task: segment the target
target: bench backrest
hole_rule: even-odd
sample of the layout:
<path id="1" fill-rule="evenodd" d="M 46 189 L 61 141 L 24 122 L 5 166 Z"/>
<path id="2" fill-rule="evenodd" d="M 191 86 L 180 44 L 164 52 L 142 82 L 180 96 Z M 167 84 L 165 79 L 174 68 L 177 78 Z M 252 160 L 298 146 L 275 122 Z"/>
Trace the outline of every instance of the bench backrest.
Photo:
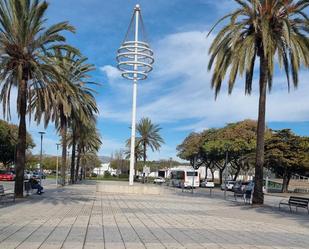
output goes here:
<path id="1" fill-rule="evenodd" d="M 309 198 L 299 197 L 291 196 L 289 199 L 289 204 L 291 205 L 295 205 L 299 206 L 308 207 L 309 203 Z"/>
<path id="2" fill-rule="evenodd" d="M 4 189 L 3 185 L 0 185 L 0 194 L 4 194 Z"/>

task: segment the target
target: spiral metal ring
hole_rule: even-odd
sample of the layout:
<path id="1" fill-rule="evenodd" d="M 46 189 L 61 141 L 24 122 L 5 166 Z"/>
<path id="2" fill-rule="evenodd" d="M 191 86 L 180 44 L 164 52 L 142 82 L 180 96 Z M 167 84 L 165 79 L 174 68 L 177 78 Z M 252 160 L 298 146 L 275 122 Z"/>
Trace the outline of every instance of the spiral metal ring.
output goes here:
<path id="1" fill-rule="evenodd" d="M 153 52 L 147 43 L 139 41 L 125 41 L 122 45 L 118 50 L 118 54 L 116 58 L 118 63 L 118 69 L 123 73 L 121 73 L 124 78 L 131 80 L 143 80 L 147 78 L 149 72 L 153 70 L 152 65 L 154 63 Z"/>

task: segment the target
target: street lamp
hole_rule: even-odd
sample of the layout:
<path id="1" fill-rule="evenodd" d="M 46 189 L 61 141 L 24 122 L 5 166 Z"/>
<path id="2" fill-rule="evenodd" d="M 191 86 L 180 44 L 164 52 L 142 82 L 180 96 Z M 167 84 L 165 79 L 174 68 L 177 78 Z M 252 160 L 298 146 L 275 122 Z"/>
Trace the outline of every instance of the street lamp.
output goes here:
<path id="1" fill-rule="evenodd" d="M 224 190 L 224 197 L 226 200 L 227 190 L 227 186 L 228 170 L 228 165 L 227 167 L 228 163 L 228 147 L 226 147 L 226 152 L 225 163 L 225 167 L 224 182 L 224 187 L 225 185 Z"/>
<path id="2" fill-rule="evenodd" d="M 66 173 L 65 180 L 67 177 L 67 173 L 69 172 L 67 172 L 70 166 L 70 153 L 68 148 L 67 153 L 67 162 L 66 169 Z M 69 185 L 69 178 L 67 181 Z"/>
<path id="3" fill-rule="evenodd" d="M 40 175 L 39 177 L 41 186 L 42 184 L 42 171 L 43 173 L 42 168 L 42 154 L 43 148 L 42 150 L 43 139 L 43 135 L 46 133 L 42 131 L 40 132 L 39 132 L 41 140 L 40 156 Z"/>
<path id="4" fill-rule="evenodd" d="M 129 80 L 133 80 L 133 90 L 132 113 L 131 139 L 130 160 L 130 164 L 129 185 L 133 185 L 134 168 L 135 158 L 135 142 L 136 120 L 136 106 L 137 88 L 137 84 L 138 80 L 143 80 L 147 79 L 149 71 L 152 71 L 152 64 L 154 63 L 153 52 L 150 48 L 149 44 L 145 40 L 145 34 L 143 22 L 140 5 L 137 4 L 134 9 L 133 15 L 130 22 L 128 30 L 123 43 L 119 49 L 118 48 L 118 53 L 116 58 L 118 63 L 118 68 L 121 72 L 122 77 Z"/>
<path id="5" fill-rule="evenodd" d="M 56 144 L 57 148 L 57 154 L 56 169 L 56 189 L 58 186 L 58 158 L 59 152 L 58 154 L 59 146 L 62 144 L 58 143 Z"/>

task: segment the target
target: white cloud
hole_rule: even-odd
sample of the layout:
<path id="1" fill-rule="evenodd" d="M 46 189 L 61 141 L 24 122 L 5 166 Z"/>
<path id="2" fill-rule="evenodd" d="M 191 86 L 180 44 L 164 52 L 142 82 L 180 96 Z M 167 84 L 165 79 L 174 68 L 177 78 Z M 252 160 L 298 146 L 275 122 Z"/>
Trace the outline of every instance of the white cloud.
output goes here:
<path id="1" fill-rule="evenodd" d="M 225 83 L 217 100 L 214 100 L 214 92 L 210 89 L 211 72 L 207 72 L 207 65 L 209 58 L 207 52 L 213 37 L 206 38 L 206 33 L 196 31 L 188 32 L 169 35 L 156 43 L 154 47 L 156 59 L 155 69 L 148 81 L 141 82 L 139 86 L 138 101 L 138 117 L 147 116 L 159 123 L 168 123 L 191 119 L 195 120 L 191 125 L 175 127 L 179 130 L 190 129 L 199 130 L 207 127 L 223 125 L 228 122 L 236 121 L 247 118 L 257 119 L 258 95 L 258 82 L 256 78 L 254 90 L 251 96 L 244 96 L 244 79 L 238 79 L 238 80 L 232 95 L 228 96 Z M 274 87 L 272 91 L 268 96 L 267 107 L 267 121 L 304 121 L 309 120 L 309 100 L 306 95 L 309 91 L 309 85 L 304 82 L 309 76 L 309 72 L 300 72 L 300 81 L 299 88 L 288 93 L 286 86 L 285 78 L 278 73 L 274 79 Z M 117 98 L 113 97 L 113 106 L 109 105 L 105 106 L 103 114 L 104 118 L 108 118 L 122 122 L 130 123 L 131 103 L 131 97 L 130 92 L 126 92 L 126 102 L 121 96 L 121 109 L 117 105 Z M 109 76 L 109 81 L 113 85 L 115 78 Z"/>
<path id="2" fill-rule="evenodd" d="M 120 79 L 121 75 L 119 70 L 116 68 L 110 65 L 105 65 L 107 66 L 100 67 L 99 69 L 106 74 L 108 78 L 112 81 L 117 80 L 115 79 Z"/>

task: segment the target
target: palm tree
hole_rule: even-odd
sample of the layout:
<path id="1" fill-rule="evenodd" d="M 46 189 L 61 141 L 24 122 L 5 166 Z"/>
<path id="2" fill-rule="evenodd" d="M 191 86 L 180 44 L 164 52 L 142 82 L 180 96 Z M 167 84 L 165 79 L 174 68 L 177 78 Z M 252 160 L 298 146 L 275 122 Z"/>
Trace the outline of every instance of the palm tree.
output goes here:
<path id="1" fill-rule="evenodd" d="M 19 122 L 18 141 L 16 155 L 16 172 L 15 193 L 16 197 L 23 197 L 23 181 L 25 161 L 26 141 L 26 114 L 28 110 L 31 114 L 30 102 L 31 96 L 37 95 L 41 102 L 45 101 L 44 95 L 46 92 L 40 90 L 61 76 L 49 58 L 49 51 L 56 47 L 61 47 L 69 49 L 71 48 L 63 44 L 65 37 L 60 33 L 63 31 L 69 31 L 74 32 L 74 28 L 66 22 L 59 23 L 46 28 L 46 18 L 45 16 L 48 5 L 46 1 L 18 0 L 4 0 L 0 2 L 0 68 L 1 66 L 0 81 L 1 87 L 0 100 L 3 104 L 4 116 L 10 117 L 10 102 L 11 88 L 16 87 L 18 91 L 17 102 L 17 111 L 19 118 Z M 55 85 L 53 90 L 57 90 L 57 85 Z"/>
<path id="2" fill-rule="evenodd" d="M 138 169 L 138 164 L 137 164 L 139 160 L 143 159 L 144 151 L 142 143 L 140 143 L 139 138 L 135 138 L 135 151 L 134 149 L 135 155 L 134 157 L 135 161 L 135 165 L 136 165 L 134 169 L 135 169 L 134 175 L 136 175 L 136 173 Z M 127 139 L 126 144 L 126 149 L 124 153 L 125 155 L 125 159 L 130 159 L 131 151 L 131 139 Z"/>
<path id="3" fill-rule="evenodd" d="M 52 54 L 54 62 L 57 66 L 58 69 L 64 77 L 58 84 L 61 90 L 55 92 L 51 91 L 50 98 L 51 100 L 47 106 L 42 105 L 38 100 L 33 100 L 36 112 L 35 119 L 39 122 L 43 117 L 45 125 L 47 125 L 51 119 L 61 135 L 62 148 L 61 173 L 62 185 L 66 184 L 65 183 L 67 155 L 67 147 L 68 143 L 67 138 L 68 129 L 70 127 L 73 135 L 72 146 L 71 175 L 71 182 L 73 183 L 74 179 L 76 136 L 77 136 L 76 131 L 80 125 L 87 124 L 98 112 L 97 104 L 93 95 L 93 90 L 87 86 L 92 83 L 88 81 L 89 77 L 88 73 L 94 70 L 93 65 L 86 63 L 87 58 L 81 57 L 75 53 L 55 49 Z"/>
<path id="4" fill-rule="evenodd" d="M 68 142 L 72 148 L 71 167 L 71 182 L 74 183 L 77 181 L 80 167 L 80 160 L 82 155 L 90 151 L 97 153 L 102 143 L 99 132 L 96 128 L 96 120 L 94 116 L 89 118 L 89 122 L 88 123 L 77 121 L 79 120 L 74 120 L 74 124 L 71 129 L 71 133 L 69 133 Z M 76 153 L 74 153 L 77 152 L 77 156 Z"/>
<path id="5" fill-rule="evenodd" d="M 138 124 L 137 125 L 137 131 L 139 135 L 138 139 L 137 137 L 138 144 L 139 142 L 142 146 L 143 150 L 143 157 L 144 165 L 146 164 L 147 154 L 147 149 L 148 145 L 150 147 L 152 151 L 156 151 L 160 149 L 161 146 L 164 142 L 163 138 L 161 137 L 159 133 L 161 129 L 159 125 L 153 124 L 149 118 L 142 118 Z"/>
<path id="6" fill-rule="evenodd" d="M 96 155 L 100 148 L 102 144 L 101 138 L 99 133 L 97 129 L 96 128 L 96 122 L 93 118 L 93 122 L 89 122 L 88 124 L 80 126 L 80 130 L 79 135 L 77 139 L 77 157 L 76 164 L 75 177 L 75 181 L 77 181 L 80 166 L 80 162 L 82 157 L 87 157 L 87 155 Z M 81 169 L 81 178 L 83 177 L 85 170 L 85 165 L 83 165 Z"/>
<path id="7" fill-rule="evenodd" d="M 135 163 L 137 163 L 137 161 L 143 158 L 143 152 L 144 154 L 142 143 L 140 143 L 139 138 L 135 138 Z M 126 140 L 126 149 L 124 153 L 125 153 L 125 158 L 128 159 L 130 158 L 131 150 L 130 152 L 131 144 L 131 140 L 130 138 Z"/>
<path id="8" fill-rule="evenodd" d="M 255 186 L 253 200 L 253 204 L 262 204 L 264 200 L 262 188 L 263 188 L 264 143 L 266 100 L 267 87 L 271 91 L 276 54 L 280 67 L 284 67 L 289 89 L 290 85 L 290 73 L 292 76 L 292 80 L 295 87 L 298 85 L 298 72 L 302 64 L 307 67 L 309 66 L 309 47 L 308 36 L 309 24 L 307 15 L 304 11 L 309 5 L 308 0 L 293 1 L 291 0 L 234 0 L 239 6 L 239 8 L 220 19 L 210 32 L 212 32 L 216 25 L 229 17 L 231 21 L 225 26 L 221 30 L 216 36 L 210 48 L 209 52 L 211 56 L 208 68 L 209 70 L 213 67 L 212 87 L 215 89 L 215 96 L 219 93 L 222 83 L 228 71 L 229 79 L 228 83 L 229 95 L 232 92 L 237 76 L 245 74 L 246 78 L 245 83 L 245 93 L 250 94 L 252 90 L 252 84 L 256 60 L 259 59 L 259 105 L 257 135 L 256 162 L 255 173 Z"/>

